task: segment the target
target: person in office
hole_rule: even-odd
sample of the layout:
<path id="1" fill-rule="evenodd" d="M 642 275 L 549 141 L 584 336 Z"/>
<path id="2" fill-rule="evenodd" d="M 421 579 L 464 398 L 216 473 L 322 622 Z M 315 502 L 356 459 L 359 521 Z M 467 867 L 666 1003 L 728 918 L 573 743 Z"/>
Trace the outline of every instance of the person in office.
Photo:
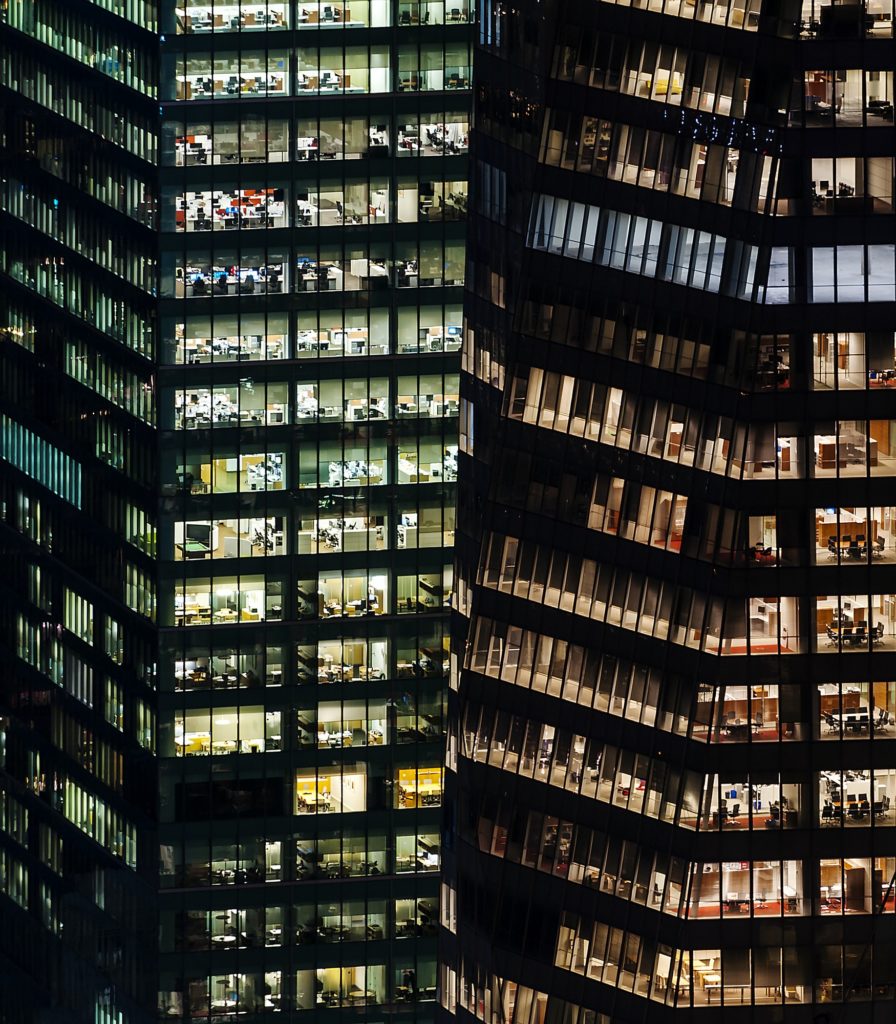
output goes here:
<path id="1" fill-rule="evenodd" d="M 226 273 L 222 271 L 218 276 L 216 280 L 215 289 L 216 293 L 226 295 L 228 291 L 228 282 Z"/>
<path id="2" fill-rule="evenodd" d="M 414 999 L 416 995 L 416 975 L 413 969 L 408 968 L 403 971 L 402 982 L 407 991 L 409 998 Z"/>
<path id="3" fill-rule="evenodd" d="M 243 291 L 250 294 L 255 292 L 255 275 L 250 271 L 245 278 L 243 286 Z"/>
<path id="4" fill-rule="evenodd" d="M 207 284 L 205 279 L 202 274 L 197 274 L 193 280 L 193 296 L 206 295 L 207 293 Z"/>

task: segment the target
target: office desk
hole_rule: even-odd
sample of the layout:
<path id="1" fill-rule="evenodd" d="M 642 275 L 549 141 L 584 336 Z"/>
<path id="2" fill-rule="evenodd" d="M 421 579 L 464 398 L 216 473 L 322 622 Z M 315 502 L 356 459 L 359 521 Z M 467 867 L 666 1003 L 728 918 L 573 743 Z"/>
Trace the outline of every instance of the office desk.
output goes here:
<path id="1" fill-rule="evenodd" d="M 300 803 L 310 810 L 317 810 L 330 811 L 330 800 L 329 795 L 325 796 L 321 794 L 301 792 L 297 795 Z"/>
<path id="2" fill-rule="evenodd" d="M 845 468 L 846 464 L 845 447 L 837 444 L 836 438 L 829 436 L 820 436 L 816 438 L 815 453 L 815 460 L 817 468 L 824 469 Z"/>
<path id="3" fill-rule="evenodd" d="M 827 716 L 839 726 L 849 731 L 858 731 L 869 730 L 871 723 L 871 716 L 867 713 L 849 713 L 839 714 L 835 713 Z"/>

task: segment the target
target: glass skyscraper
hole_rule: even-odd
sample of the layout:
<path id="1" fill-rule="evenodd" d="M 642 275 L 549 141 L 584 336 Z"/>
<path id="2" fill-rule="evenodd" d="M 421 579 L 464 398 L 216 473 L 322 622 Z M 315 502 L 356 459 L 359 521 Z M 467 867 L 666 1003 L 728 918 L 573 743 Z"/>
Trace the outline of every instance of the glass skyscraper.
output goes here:
<path id="1" fill-rule="evenodd" d="M 672 1020 L 863 1022 L 893 1017 L 896 973 L 890 951 L 896 929 L 896 505 L 896 411 L 888 393 L 896 379 L 892 10 L 889 2 L 559 2 L 482 6 L 477 51 L 465 340 L 461 385 L 460 494 L 456 595 L 459 678 L 449 736 L 441 1000 L 446 1012 L 495 1024 L 626 1024 Z"/>
<path id="2" fill-rule="evenodd" d="M 14 1020 L 51 1019 L 108 1022 L 327 1014 L 428 1020 L 434 1015 L 442 781 L 455 504 L 472 16 L 468 3 L 222 1 L 9 3 L 2 3 L 5 168 L 0 426 L 5 645 L 9 656 L 2 703 L 0 880 L 11 923 L 0 949 Z"/>

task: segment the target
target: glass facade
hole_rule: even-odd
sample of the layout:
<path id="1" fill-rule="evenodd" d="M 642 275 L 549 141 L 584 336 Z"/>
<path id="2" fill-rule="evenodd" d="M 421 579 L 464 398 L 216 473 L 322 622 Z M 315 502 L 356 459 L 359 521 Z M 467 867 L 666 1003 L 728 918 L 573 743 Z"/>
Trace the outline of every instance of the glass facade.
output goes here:
<path id="1" fill-rule="evenodd" d="M 51 1019 L 106 1024 L 143 1021 L 155 1002 L 157 846 L 156 835 L 156 700 L 155 289 L 156 271 L 157 45 L 150 3 L 99 3 L 0 2 L 0 98 L 4 159 L 0 187 L 0 395 L 0 643 L 3 671 L 0 704 L 0 1003 L 0 1018 L 18 1024 Z"/>
<path id="2" fill-rule="evenodd" d="M 162 6 L 161 236 L 159 405 L 161 497 L 159 520 L 161 955 L 158 1012 L 164 1018 L 199 1020 L 273 1014 L 428 1020 L 434 1016 L 449 595 L 452 588 L 468 143 L 471 10 L 467 5 L 376 0 L 342 3 L 181 0 Z"/>
<path id="3" fill-rule="evenodd" d="M 13 666 L 0 708 L 0 889 L 12 925 L 0 939 L 0 998 L 9 977 L 16 1024 L 34 1024 L 41 1004 L 60 1006 L 76 1024 L 340 1015 L 427 1021 L 434 1018 L 449 620 L 453 574 L 473 9 L 463 2 L 248 0 L 0 0 L 5 142 L 13 156 L 1 179 L 0 534 L 9 563 L 0 600 L 4 650 Z"/>
<path id="4" fill-rule="evenodd" d="M 556 1020 L 597 1024 L 685 1019 L 861 1022 L 893 1015 L 896 975 L 887 951 L 896 931 L 894 688 L 893 510 L 889 499 L 895 436 L 888 392 L 894 373 L 894 301 L 891 7 L 872 4 L 570 0 L 553 5 L 482 5 L 478 38 L 466 319 L 460 388 L 460 505 L 455 588 L 457 691 L 451 693 L 446 784 L 447 820 L 439 997 L 445 1014 L 511 1024 Z"/>

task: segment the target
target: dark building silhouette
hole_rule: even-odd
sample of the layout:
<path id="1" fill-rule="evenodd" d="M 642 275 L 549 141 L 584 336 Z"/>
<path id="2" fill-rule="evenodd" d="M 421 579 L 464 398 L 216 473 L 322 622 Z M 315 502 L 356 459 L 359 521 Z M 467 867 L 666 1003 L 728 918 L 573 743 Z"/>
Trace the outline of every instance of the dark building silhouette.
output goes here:
<path id="1" fill-rule="evenodd" d="M 889 951 L 896 929 L 896 594 L 894 345 L 893 126 L 892 9 L 887 4 L 641 2 L 483 5 L 477 52 L 466 317 L 469 347 L 463 362 L 456 652 L 460 668 L 449 763 L 441 1002 L 460 1018 L 507 1024 L 688 1020 L 862 1022 L 893 1016 L 896 974 Z"/>

